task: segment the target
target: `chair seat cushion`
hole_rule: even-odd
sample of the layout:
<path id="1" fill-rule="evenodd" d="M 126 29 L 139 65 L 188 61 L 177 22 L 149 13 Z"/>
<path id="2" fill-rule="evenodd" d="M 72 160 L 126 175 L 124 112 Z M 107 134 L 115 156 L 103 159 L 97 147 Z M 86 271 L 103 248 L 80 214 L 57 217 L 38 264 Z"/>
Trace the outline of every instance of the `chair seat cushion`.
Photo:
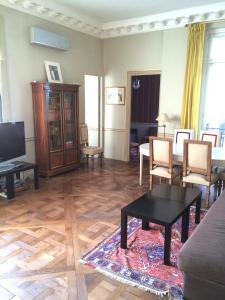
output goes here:
<path id="1" fill-rule="evenodd" d="M 82 148 L 81 147 L 81 152 L 86 155 L 94 155 L 98 154 L 103 153 L 103 149 L 102 147 L 94 146 L 86 146 Z"/>
<path id="2" fill-rule="evenodd" d="M 183 177 L 183 182 L 192 183 L 206 186 L 210 186 L 210 184 L 212 184 L 216 182 L 219 178 L 220 177 L 216 174 L 212 173 L 211 176 L 211 182 L 210 182 L 206 180 L 206 176 L 199 174 L 193 173 L 191 173 L 186 176 Z"/>
<path id="3" fill-rule="evenodd" d="M 172 176 L 177 176 L 181 173 L 180 168 L 176 167 L 173 168 L 173 174 L 170 174 L 168 170 L 169 169 L 165 167 L 161 167 L 159 166 L 157 167 L 156 167 L 152 170 L 150 170 L 150 174 L 153 175 L 154 175 L 166 178 L 172 178 Z"/>

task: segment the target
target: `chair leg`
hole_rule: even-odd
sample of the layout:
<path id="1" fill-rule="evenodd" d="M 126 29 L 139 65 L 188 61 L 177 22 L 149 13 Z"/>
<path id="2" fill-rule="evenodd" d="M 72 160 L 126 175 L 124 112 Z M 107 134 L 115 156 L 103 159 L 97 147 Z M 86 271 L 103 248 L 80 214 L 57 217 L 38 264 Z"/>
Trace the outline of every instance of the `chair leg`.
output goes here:
<path id="1" fill-rule="evenodd" d="M 94 169 L 94 155 L 91 155 L 92 165 L 92 169 Z"/>
<path id="2" fill-rule="evenodd" d="M 86 155 L 86 160 L 88 166 L 89 164 L 89 155 Z"/>
<path id="3" fill-rule="evenodd" d="M 186 187 L 186 183 L 184 181 L 182 184 L 184 188 Z"/>
<path id="4" fill-rule="evenodd" d="M 218 183 L 218 196 L 219 196 L 222 190 L 222 181 L 220 178 L 217 183 Z"/>
<path id="5" fill-rule="evenodd" d="M 163 183 L 162 182 L 162 177 L 159 177 L 159 184 Z"/>
<path id="6" fill-rule="evenodd" d="M 152 190 L 152 183 L 153 177 L 154 176 L 150 175 L 150 185 L 149 189 Z"/>
<path id="7" fill-rule="evenodd" d="M 169 183 L 171 186 L 172 182 L 172 178 L 169 178 Z"/>
<path id="8" fill-rule="evenodd" d="M 209 206 L 209 199 L 210 191 L 210 187 L 211 186 L 207 187 L 206 194 L 206 208 L 210 207 Z"/>
<path id="9" fill-rule="evenodd" d="M 214 184 L 214 199 L 213 200 L 215 201 L 217 197 L 218 195 L 219 197 L 219 188 L 220 190 L 219 186 L 219 182 L 217 180 Z"/>
<path id="10" fill-rule="evenodd" d="M 101 153 L 100 154 L 100 165 L 102 168 L 103 162 L 104 155 L 103 152 Z"/>
<path id="11" fill-rule="evenodd" d="M 137 159 L 139 156 L 139 145 L 137 148 Z"/>

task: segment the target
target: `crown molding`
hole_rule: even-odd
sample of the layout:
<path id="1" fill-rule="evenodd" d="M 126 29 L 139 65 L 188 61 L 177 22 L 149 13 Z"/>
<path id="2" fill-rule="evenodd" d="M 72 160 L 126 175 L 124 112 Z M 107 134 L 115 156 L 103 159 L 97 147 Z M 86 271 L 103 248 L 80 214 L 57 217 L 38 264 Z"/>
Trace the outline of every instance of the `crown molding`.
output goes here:
<path id="1" fill-rule="evenodd" d="M 19 11 L 59 24 L 72 29 L 78 31 L 100 38 L 102 33 L 102 23 L 81 14 L 72 11 L 62 6 L 50 1 L 49 2 L 40 0 L 0 0 L 0 5 L 6 6 Z"/>
<path id="2" fill-rule="evenodd" d="M 56 5 L 53 0 L 47 2 L 40 0 L 0 0 L 0 4 L 22 12 L 27 13 L 64 26 L 102 39 L 144 33 L 154 31 L 183 27 L 186 25 L 198 22 L 207 22 L 219 20 L 225 20 L 225 2 L 179 10 L 169 12 L 155 15 L 141 17 L 113 22 L 102 23 L 96 20 L 70 10 L 60 5 Z"/>

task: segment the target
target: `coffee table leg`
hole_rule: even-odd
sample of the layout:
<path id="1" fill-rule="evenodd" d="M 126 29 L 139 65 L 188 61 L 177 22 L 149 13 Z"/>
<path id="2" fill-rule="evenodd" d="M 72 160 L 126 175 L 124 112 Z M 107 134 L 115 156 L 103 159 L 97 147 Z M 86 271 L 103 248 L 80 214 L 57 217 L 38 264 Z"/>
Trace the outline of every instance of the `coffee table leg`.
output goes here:
<path id="1" fill-rule="evenodd" d="M 150 229 L 149 225 L 149 221 L 143 220 L 142 218 L 142 230 L 149 230 Z"/>
<path id="2" fill-rule="evenodd" d="M 197 200 L 196 203 L 196 208 L 195 219 L 195 223 L 198 224 L 200 223 L 200 219 L 201 207 L 201 195 L 200 195 Z"/>
<path id="3" fill-rule="evenodd" d="M 186 209 L 182 217 L 182 227 L 181 238 L 181 242 L 184 243 L 188 238 L 189 221 L 190 209 L 190 207 Z"/>
<path id="4" fill-rule="evenodd" d="M 127 215 L 121 211 L 121 248 L 123 249 L 127 249 Z"/>
<path id="5" fill-rule="evenodd" d="M 170 265 L 170 256 L 171 240 L 171 226 L 165 226 L 165 236 L 164 253 L 164 264 L 166 265 Z"/>

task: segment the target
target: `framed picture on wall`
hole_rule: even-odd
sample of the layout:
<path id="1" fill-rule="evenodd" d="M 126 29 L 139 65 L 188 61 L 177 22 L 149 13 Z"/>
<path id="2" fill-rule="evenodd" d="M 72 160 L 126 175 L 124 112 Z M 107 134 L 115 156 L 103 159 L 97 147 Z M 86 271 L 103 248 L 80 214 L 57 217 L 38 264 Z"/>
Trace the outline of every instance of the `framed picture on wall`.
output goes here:
<path id="1" fill-rule="evenodd" d="M 124 105 L 125 103 L 125 87 L 106 87 L 106 104 L 113 105 Z"/>
<path id="2" fill-rule="evenodd" d="M 63 83 L 63 81 L 60 67 L 59 63 L 55 62 L 48 61 L 44 61 L 45 65 L 47 76 L 49 82 L 58 83 Z"/>

